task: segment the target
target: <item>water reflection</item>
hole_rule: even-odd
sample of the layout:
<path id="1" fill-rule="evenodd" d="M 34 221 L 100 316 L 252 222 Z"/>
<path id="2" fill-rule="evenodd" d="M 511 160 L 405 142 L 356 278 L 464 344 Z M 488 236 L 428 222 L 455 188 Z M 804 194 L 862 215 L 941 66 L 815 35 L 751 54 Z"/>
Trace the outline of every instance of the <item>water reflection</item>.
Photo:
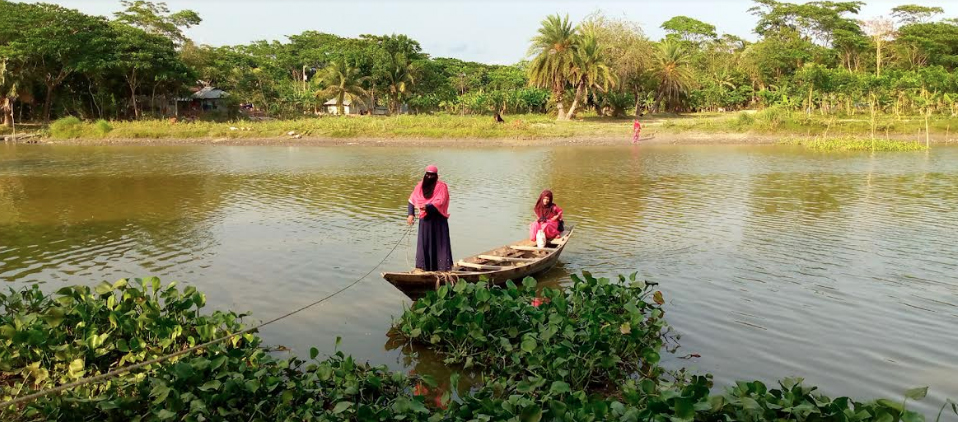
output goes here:
<path id="1" fill-rule="evenodd" d="M 190 283 L 207 292 L 212 307 L 252 311 L 255 319 L 267 319 L 335 291 L 363 275 L 392 249 L 404 231 L 405 200 L 427 164 L 437 164 L 452 190 L 451 225 L 454 255 L 465 256 L 523 238 L 539 191 L 549 187 L 578 230 L 559 265 L 544 277 L 544 286 L 562 286 L 572 271 L 591 270 L 599 276 L 636 272 L 644 279 L 660 282 L 668 300 L 668 320 L 682 335 L 683 354 L 700 353 L 701 359 L 669 362 L 713 372 L 720 385 L 747 378 L 768 381 L 795 374 L 823 387 L 824 393 L 862 397 L 899 397 L 903 388 L 930 384 L 931 398 L 919 406 L 928 411 L 947 396 L 957 397 L 958 349 L 952 334 L 958 319 L 958 191 L 958 149 L 941 147 L 928 153 L 823 155 L 776 147 L 402 148 L 188 147 L 92 147 L 0 146 L 0 278 L 15 287 L 38 280 L 55 286 L 153 274 Z M 384 281 L 373 276 L 327 303 L 263 331 L 266 341 L 302 352 L 313 346 L 332 354 L 336 336 L 343 336 L 341 349 L 363 360 L 442 377 L 451 370 L 428 352 L 390 343 L 388 327 L 410 301 Z M 381 269 L 408 269 L 414 239 L 406 239 Z"/>

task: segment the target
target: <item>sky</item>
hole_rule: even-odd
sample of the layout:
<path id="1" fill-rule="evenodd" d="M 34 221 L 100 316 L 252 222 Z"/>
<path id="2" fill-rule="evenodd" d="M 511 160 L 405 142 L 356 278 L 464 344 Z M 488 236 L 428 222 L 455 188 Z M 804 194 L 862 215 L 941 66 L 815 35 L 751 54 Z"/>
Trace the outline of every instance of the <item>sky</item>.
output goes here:
<path id="1" fill-rule="evenodd" d="M 684 15 L 716 25 L 718 33 L 728 33 L 752 40 L 756 18 L 746 11 L 754 4 L 751 0 L 532 0 L 187 0 L 165 0 L 171 10 L 193 9 L 204 19 L 202 24 L 186 32 L 196 43 L 216 46 L 242 44 L 257 40 L 286 40 L 286 36 L 312 30 L 351 37 L 363 34 L 405 34 L 419 41 L 424 51 L 434 57 L 450 57 L 492 64 L 513 64 L 525 58 L 529 42 L 544 18 L 553 13 L 567 14 L 575 22 L 598 10 L 609 17 L 626 19 L 640 23 L 648 36 L 654 39 L 662 38 L 661 23 L 676 15 Z M 868 0 L 859 17 L 868 18 L 889 13 L 892 7 L 902 4 L 918 4 L 944 7 L 948 16 L 954 17 L 958 12 L 958 5 L 949 5 L 955 0 Z M 110 16 L 121 8 L 119 0 L 45 0 L 90 14 Z"/>

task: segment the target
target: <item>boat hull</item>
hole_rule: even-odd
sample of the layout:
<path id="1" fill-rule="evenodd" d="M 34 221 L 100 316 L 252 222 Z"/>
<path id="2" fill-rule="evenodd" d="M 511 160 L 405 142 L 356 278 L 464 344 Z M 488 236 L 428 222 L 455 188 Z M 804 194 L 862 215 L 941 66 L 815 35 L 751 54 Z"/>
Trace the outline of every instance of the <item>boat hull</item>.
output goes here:
<path id="1" fill-rule="evenodd" d="M 494 285 L 504 285 L 508 280 L 519 281 L 526 277 L 539 275 L 549 270 L 555 266 L 574 231 L 574 226 L 564 234 L 551 242 L 543 249 L 536 248 L 533 241 L 523 240 L 457 261 L 451 272 L 426 272 L 417 270 L 406 272 L 387 272 L 382 274 L 383 278 L 411 298 L 415 299 L 445 284 L 453 284 L 457 282 L 467 282 L 474 283 L 485 280 Z"/>

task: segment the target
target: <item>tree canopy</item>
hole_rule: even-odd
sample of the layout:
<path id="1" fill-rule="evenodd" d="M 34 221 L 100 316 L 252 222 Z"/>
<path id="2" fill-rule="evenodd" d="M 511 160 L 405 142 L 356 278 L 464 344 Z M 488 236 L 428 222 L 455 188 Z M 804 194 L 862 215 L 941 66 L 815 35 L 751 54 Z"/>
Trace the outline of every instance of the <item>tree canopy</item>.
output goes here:
<path id="1" fill-rule="evenodd" d="M 862 104 L 874 102 L 879 109 L 897 113 L 928 109 L 929 100 L 939 112 L 958 111 L 950 99 L 958 99 L 958 21 L 946 18 L 945 8 L 903 4 L 890 9 L 885 16 L 861 16 L 863 1 L 798 1 L 758 0 L 746 11 L 756 16 L 755 42 L 720 32 L 715 24 L 680 14 L 660 24 L 666 35 L 658 40 L 648 38 L 639 23 L 595 13 L 576 23 L 559 13 L 545 18 L 530 41 L 526 59 L 511 65 L 494 65 L 429 55 L 418 41 L 403 34 L 365 34 L 350 38 L 313 29 L 278 40 L 265 40 L 231 46 L 198 45 L 190 40 L 186 30 L 202 23 L 200 16 L 191 10 L 170 10 L 166 4 L 139 0 L 121 0 L 122 10 L 111 17 L 92 16 L 57 5 L 0 0 L 0 99 L 5 123 L 15 115 L 38 121 L 69 115 L 87 118 L 126 119 L 167 116 L 176 112 L 176 101 L 207 85 L 230 92 L 230 103 L 242 103 L 271 117 L 298 118 L 326 111 L 323 105 L 332 98 L 341 106 L 346 100 L 387 113 L 553 113 L 559 120 L 571 120 L 584 111 L 610 117 L 654 111 L 730 110 L 776 106 L 826 113 L 857 113 Z M 225 114 L 211 118 L 237 118 L 234 106 Z"/>

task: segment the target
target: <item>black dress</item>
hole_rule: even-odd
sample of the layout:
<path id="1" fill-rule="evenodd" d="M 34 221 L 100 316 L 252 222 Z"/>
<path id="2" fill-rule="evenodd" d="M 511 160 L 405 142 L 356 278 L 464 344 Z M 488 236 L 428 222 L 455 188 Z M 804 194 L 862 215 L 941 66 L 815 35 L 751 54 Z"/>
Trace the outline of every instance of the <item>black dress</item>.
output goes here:
<path id="1" fill-rule="evenodd" d="M 419 221 L 416 261 L 416 268 L 427 271 L 450 271 L 452 267 L 452 257 L 449 231 L 448 218 L 442 215 L 432 204 L 426 206 L 426 216 Z M 410 203 L 408 207 L 408 215 L 416 215 L 416 208 Z"/>

